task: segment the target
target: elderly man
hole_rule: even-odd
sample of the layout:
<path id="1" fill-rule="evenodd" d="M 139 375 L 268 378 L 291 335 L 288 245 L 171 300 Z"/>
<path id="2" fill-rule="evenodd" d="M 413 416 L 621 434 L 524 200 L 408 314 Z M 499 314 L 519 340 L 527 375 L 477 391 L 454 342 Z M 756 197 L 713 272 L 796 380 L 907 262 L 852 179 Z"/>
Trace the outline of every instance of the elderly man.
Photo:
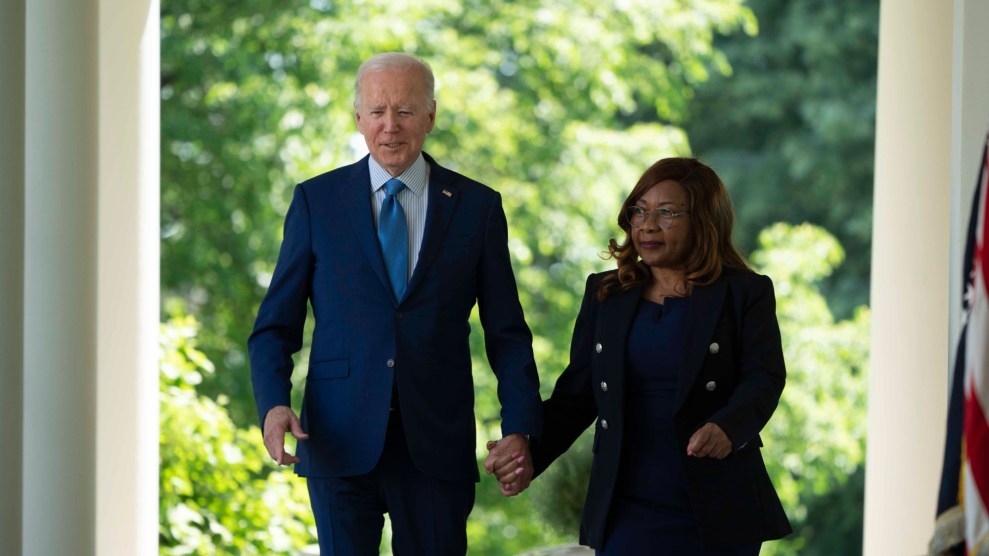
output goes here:
<path id="1" fill-rule="evenodd" d="M 474 485 L 478 480 L 468 318 L 476 301 L 484 331 L 488 359 L 498 379 L 503 438 L 497 445 L 501 455 L 518 458 L 531 476 L 527 437 L 541 433 L 541 407 L 530 332 L 524 320 L 507 247 L 507 225 L 498 192 L 439 165 L 421 149 L 435 122 L 434 80 L 430 68 L 420 58 L 390 52 L 372 57 L 358 69 L 355 88 L 355 119 L 371 154 L 354 164 L 335 169 L 298 185 L 286 217 L 283 243 L 272 280 L 248 342 L 254 392 L 268 452 L 280 465 L 296 464 L 296 472 L 307 479 L 322 555 L 378 554 L 384 513 L 390 513 L 395 554 L 465 554 L 465 523 L 474 503 Z M 290 407 L 292 354 L 301 348 L 307 301 L 313 309 L 315 325 L 300 419 Z M 283 449 L 286 432 L 299 439 L 297 458 Z M 522 479 L 501 484 L 504 495 L 517 494 L 525 485 Z"/>

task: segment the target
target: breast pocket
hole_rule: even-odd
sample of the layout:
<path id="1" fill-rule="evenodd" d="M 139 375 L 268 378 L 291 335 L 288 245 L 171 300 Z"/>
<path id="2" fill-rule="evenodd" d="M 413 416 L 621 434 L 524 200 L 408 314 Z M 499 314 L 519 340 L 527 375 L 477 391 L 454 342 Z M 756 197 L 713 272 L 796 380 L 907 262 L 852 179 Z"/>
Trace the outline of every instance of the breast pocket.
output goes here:
<path id="1" fill-rule="evenodd" d="M 349 374 L 349 360 L 344 359 L 332 360 L 320 361 L 311 363 L 308 376 L 308 380 L 324 380 L 346 378 Z"/>

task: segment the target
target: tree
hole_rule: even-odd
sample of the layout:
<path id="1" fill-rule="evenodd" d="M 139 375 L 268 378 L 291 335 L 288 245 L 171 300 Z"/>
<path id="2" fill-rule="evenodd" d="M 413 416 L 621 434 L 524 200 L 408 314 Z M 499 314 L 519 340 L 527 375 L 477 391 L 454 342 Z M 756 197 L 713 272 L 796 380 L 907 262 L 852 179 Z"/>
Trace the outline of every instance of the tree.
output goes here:
<path id="1" fill-rule="evenodd" d="M 821 511 L 819 501 L 849 487 L 854 492 L 854 480 L 861 480 L 865 449 L 867 377 L 870 322 L 868 308 L 861 306 L 855 309 L 851 318 L 844 320 L 835 319 L 819 286 L 844 259 L 844 251 L 834 237 L 821 228 L 806 224 L 796 226 L 778 223 L 759 233 L 759 249 L 751 258 L 755 266 L 773 279 L 777 294 L 777 310 L 788 373 L 787 383 L 780 405 L 766 430 L 764 454 L 768 468 L 797 534 L 784 541 L 768 544 L 764 554 L 813 553 L 821 542 L 841 546 L 840 554 L 854 554 L 861 551 L 861 526 L 862 499 L 845 499 L 847 506 L 833 507 L 831 515 Z M 835 515 L 858 516 L 839 536 L 835 530 L 827 534 L 805 535 L 804 531 L 812 532 Z"/>
<path id="2" fill-rule="evenodd" d="M 249 458 L 265 459 L 259 438 L 246 431 L 256 422 L 244 345 L 270 276 L 281 239 L 280 227 L 294 183 L 361 157 L 363 147 L 351 112 L 352 79 L 360 62 L 377 51 L 404 50 L 428 59 L 437 76 L 438 123 L 425 148 L 440 161 L 500 190 L 510 222 L 510 249 L 546 395 L 565 365 L 572 326 L 586 273 L 610 267 L 599 256 L 616 230 L 617 208 L 642 171 L 659 157 L 690 154 L 685 126 L 696 149 L 725 177 L 738 207 L 740 238 L 747 246 L 759 229 L 778 218 L 808 219 L 823 186 L 832 178 L 846 218 L 828 220 L 855 251 L 863 247 L 847 234 L 860 229 L 866 200 L 847 184 L 864 183 L 860 156 L 841 166 L 842 144 L 863 145 L 862 126 L 871 126 L 870 106 L 853 81 L 861 77 L 859 70 L 829 85 L 861 102 L 857 113 L 850 104 L 827 103 L 828 84 L 815 74 L 804 94 L 820 101 L 798 105 L 787 95 L 787 113 L 821 125 L 791 141 L 773 134 L 774 106 L 719 78 L 731 72 L 723 48 L 743 67 L 746 48 L 775 56 L 773 41 L 789 24 L 788 40 L 829 61 L 838 54 L 797 40 L 845 14 L 817 0 L 804 9 L 762 0 L 755 5 L 769 15 L 758 40 L 754 15 L 740 0 L 629 0 L 611 5 L 588 0 L 554 2 L 471 0 L 458 4 L 439 0 L 283 3 L 272 0 L 170 0 L 162 4 L 162 282 L 165 318 L 192 314 L 202 326 L 195 337 L 204 359 L 216 365 L 216 372 L 202 372 L 194 394 L 182 387 L 165 401 L 204 412 L 203 422 L 192 422 L 189 410 L 163 414 L 162 478 L 188 463 L 183 435 L 207 444 L 214 434 Z M 469 527 L 473 554 L 507 554 L 564 539 L 539 520 L 527 494 L 507 501 L 485 477 Z M 798 521 L 813 511 L 806 485 L 821 497 L 842 487 L 841 481 L 821 479 L 837 466 L 845 473 L 858 448 L 844 436 L 842 447 L 826 447 L 817 460 L 791 462 L 789 444 L 778 446 L 784 491 Z M 480 459 L 484 457 L 483 441 L 499 435 L 493 375 L 481 356 L 474 360 Z M 197 504 L 162 496 L 163 520 L 172 520 L 171 509 L 183 504 L 201 516 L 182 528 L 163 521 L 163 546 L 178 546 L 182 537 L 224 518 L 209 516 L 208 494 L 198 493 Z M 714 132 L 696 126 L 700 115 L 759 146 L 753 158 L 722 156 Z M 272 470 L 263 466 L 237 470 L 259 499 Z M 857 16 L 841 28 L 840 55 L 856 51 L 850 45 L 865 20 Z M 196 477 L 195 485 L 223 484 L 223 465 Z M 765 199 L 792 198 L 793 212 L 765 209 Z M 742 182 L 736 169 L 755 166 L 766 180 Z M 272 517 L 253 505 L 245 532 Z M 720 105 L 710 88 L 697 92 L 707 81 L 720 84 L 729 101 Z M 851 66 L 867 65 L 869 43 L 865 37 Z M 303 381 L 307 348 L 298 356 L 295 380 Z M 795 413 L 794 420 L 819 427 L 819 417 Z M 794 195 L 783 185 L 798 183 L 814 194 Z M 777 85 L 756 80 L 749 85 L 770 94 Z M 784 151 L 786 166 L 771 166 L 773 151 Z M 472 335 L 472 353 L 483 354 L 481 334 Z M 860 365 L 859 352 L 848 350 L 849 365 Z M 858 5 L 842 7 L 850 14 L 868 14 Z M 803 72 L 834 67 L 808 62 Z M 829 377 L 820 388 L 845 386 Z M 792 14 L 774 25 L 775 13 Z M 823 319 L 820 334 L 834 331 Z M 796 428 L 777 432 L 787 440 Z M 225 541 L 210 533 L 214 547 Z M 859 298 L 844 296 L 853 308 Z M 827 165 L 814 166 L 823 153 Z"/>
<path id="3" fill-rule="evenodd" d="M 198 345 L 218 369 L 203 376 L 198 399 L 228 399 L 223 407 L 238 428 L 256 422 L 243 346 L 276 259 L 282 221 L 294 183 L 361 156 L 350 106 L 352 79 L 360 62 L 377 51 L 404 50 L 428 59 L 437 76 L 438 123 L 425 148 L 440 161 L 501 190 L 510 222 L 511 251 L 546 390 L 561 371 L 584 276 L 602 265 L 599 255 L 610 235 L 617 207 L 642 170 L 658 157 L 688 153 L 685 135 L 669 123 L 682 119 L 692 89 L 715 68 L 725 71 L 724 58 L 710 46 L 715 33 L 755 28 L 751 13 L 737 0 L 656 1 L 633 0 L 611 7 L 592 0 L 572 0 L 556 3 L 480 1 L 452 4 L 444 1 L 333 3 L 318 0 L 292 5 L 267 0 L 210 2 L 182 0 L 162 4 L 162 279 L 166 315 L 194 314 L 202 324 Z M 480 554 L 508 554 L 561 539 L 542 525 L 524 499 L 504 500 L 486 477 L 469 526 L 472 550 Z M 497 402 L 486 360 L 475 360 L 479 440 L 497 436 Z M 474 354 L 483 354 L 481 334 L 474 334 Z M 306 369 L 305 348 L 297 366 Z M 165 458 L 163 468 L 182 462 Z"/>
<path id="4" fill-rule="evenodd" d="M 204 376 L 213 373 L 213 364 L 196 348 L 195 337 L 199 326 L 192 317 L 180 317 L 163 324 L 160 335 L 161 355 L 160 392 L 161 414 L 160 441 L 160 553 L 165 554 L 263 554 L 284 553 L 304 547 L 313 540 L 315 527 L 304 484 L 284 474 L 268 472 L 274 467 L 260 443 L 261 434 L 257 426 L 239 430 L 230 419 L 221 403 L 197 394 L 195 388 Z"/>
<path id="5" fill-rule="evenodd" d="M 718 169 L 735 202 L 738 216 L 737 240 L 745 250 L 754 250 L 757 232 L 769 222 L 814 223 L 833 233 L 849 254 L 844 266 L 821 285 L 833 311 L 844 318 L 850 316 L 855 308 L 868 302 L 871 248 L 872 197 L 878 37 L 878 0 L 855 2 L 752 0 L 750 4 L 759 21 L 758 38 L 735 35 L 719 36 L 715 43 L 731 63 L 730 74 L 714 73 L 709 81 L 699 84 L 684 125 L 694 152 Z"/>
<path id="6" fill-rule="evenodd" d="M 167 314 L 190 312 L 203 323 L 199 344 L 219 370 L 205 379 L 200 391 L 211 397 L 226 395 L 235 424 L 256 423 L 244 347 L 258 305 L 270 277 L 280 241 L 279 229 L 294 183 L 361 156 L 350 104 L 352 79 L 360 62 L 377 51 L 404 50 L 425 57 L 436 71 L 439 109 L 436 128 L 425 148 L 440 161 L 502 191 L 509 216 L 511 247 L 523 301 L 549 385 L 561 369 L 568 334 L 558 321 L 571 318 L 584 275 L 601 266 L 598 256 L 609 236 L 616 207 L 646 165 L 663 156 L 688 153 L 685 135 L 668 123 L 683 119 L 691 90 L 715 68 L 726 72 L 724 57 L 710 46 L 715 33 L 755 28 L 751 13 L 737 0 L 670 1 L 632 0 L 608 7 L 594 0 L 555 2 L 471 1 L 459 4 L 442 1 L 333 3 L 318 0 L 292 5 L 266 0 L 213 2 L 184 0 L 165 2 L 162 11 L 162 279 Z M 489 426 L 498 415 L 482 372 L 478 416 Z"/>

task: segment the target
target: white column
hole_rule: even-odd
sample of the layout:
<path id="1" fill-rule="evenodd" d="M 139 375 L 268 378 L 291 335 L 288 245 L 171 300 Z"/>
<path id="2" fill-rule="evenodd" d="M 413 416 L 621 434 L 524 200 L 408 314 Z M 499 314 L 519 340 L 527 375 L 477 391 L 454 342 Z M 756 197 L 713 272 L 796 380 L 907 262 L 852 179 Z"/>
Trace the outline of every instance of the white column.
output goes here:
<path id="1" fill-rule="evenodd" d="M 95 539 L 96 315 L 95 290 L 96 286 L 97 102 L 97 13 L 95 0 L 32 0 L 26 3 L 25 199 L 23 467 L 23 552 L 28 555 L 93 555 Z"/>
<path id="2" fill-rule="evenodd" d="M 0 88 L 0 166 L 3 176 L 0 182 L 0 267 L 0 424 L 0 443 L 8 457 L 0 457 L 0 535 L 4 549 L 19 555 L 21 548 L 21 501 L 22 463 L 19 455 L 23 448 L 21 422 L 23 406 L 23 341 L 22 326 L 23 310 L 24 214 L 24 64 L 25 47 L 24 26 L 25 11 L 24 0 L 1 0 L 0 7 L 0 71 L 5 85 Z"/>
<path id="3" fill-rule="evenodd" d="M 157 345 L 159 314 L 159 81 L 159 9 L 158 0 L 99 0 L 99 127 L 97 303 L 96 476 L 96 554 L 110 556 L 152 555 L 158 552 L 158 384 Z"/>
<path id="4" fill-rule="evenodd" d="M 26 2 L 24 63 L 23 188 L 23 314 L 20 322 L 23 333 L 23 402 L 10 422 L 23 423 L 22 453 L 17 466 L 24 479 L 19 506 L 21 553 L 28 555 L 132 555 L 157 553 L 157 442 L 158 200 L 158 5 L 156 0 L 33 0 Z M 5 536 L 0 552 L 10 549 Z"/>
<path id="5" fill-rule="evenodd" d="M 945 393 L 948 362 L 949 189 L 951 152 L 951 100 L 952 12 L 950 5 L 926 0 L 883 1 L 880 12 L 871 301 L 873 317 L 869 385 L 868 442 L 866 465 L 864 555 L 924 554 L 932 532 L 944 437 Z"/>

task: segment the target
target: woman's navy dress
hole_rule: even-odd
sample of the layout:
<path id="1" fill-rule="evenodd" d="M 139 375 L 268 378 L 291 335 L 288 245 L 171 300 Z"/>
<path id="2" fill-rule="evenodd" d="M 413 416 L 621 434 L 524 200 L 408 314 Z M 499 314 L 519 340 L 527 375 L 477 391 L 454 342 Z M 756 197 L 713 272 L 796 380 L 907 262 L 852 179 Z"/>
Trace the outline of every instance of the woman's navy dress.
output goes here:
<path id="1" fill-rule="evenodd" d="M 664 305 L 642 299 L 627 339 L 624 405 L 625 425 L 619 473 L 603 549 L 596 552 L 601 555 L 670 555 L 753 556 L 758 555 L 761 544 L 727 548 L 703 548 L 689 500 L 673 422 L 674 397 L 682 365 L 684 340 L 683 328 L 688 299 L 666 297 Z"/>

